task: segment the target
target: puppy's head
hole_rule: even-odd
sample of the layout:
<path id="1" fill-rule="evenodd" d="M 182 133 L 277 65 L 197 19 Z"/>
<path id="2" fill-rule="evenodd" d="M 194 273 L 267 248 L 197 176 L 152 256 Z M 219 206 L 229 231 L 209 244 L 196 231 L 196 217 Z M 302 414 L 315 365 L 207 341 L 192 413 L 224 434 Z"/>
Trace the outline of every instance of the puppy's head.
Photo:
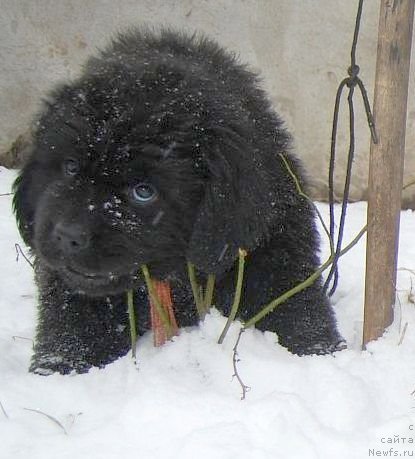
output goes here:
<path id="1" fill-rule="evenodd" d="M 240 101 L 240 94 L 233 94 L 215 74 L 207 75 L 197 62 L 193 68 L 170 56 L 149 60 L 145 64 L 125 58 L 121 65 L 117 57 L 117 53 L 90 62 L 86 75 L 73 85 L 60 87 L 48 101 L 35 131 L 32 155 L 15 184 L 15 211 L 22 236 L 40 260 L 57 272 L 68 286 L 89 295 L 104 295 L 123 291 L 135 285 L 141 264 L 148 264 L 153 275 L 160 278 L 177 275 L 184 269 L 186 260 L 192 261 L 201 272 L 221 274 L 233 264 L 239 247 L 251 250 L 264 239 L 276 212 L 272 202 L 276 200 L 271 170 L 275 167 L 258 148 L 255 131 L 256 126 L 247 106 L 250 100 Z M 236 74 L 242 79 L 241 84 L 252 85 L 253 76 L 241 68 Z M 232 59 L 222 54 L 223 64 L 229 66 Z"/>

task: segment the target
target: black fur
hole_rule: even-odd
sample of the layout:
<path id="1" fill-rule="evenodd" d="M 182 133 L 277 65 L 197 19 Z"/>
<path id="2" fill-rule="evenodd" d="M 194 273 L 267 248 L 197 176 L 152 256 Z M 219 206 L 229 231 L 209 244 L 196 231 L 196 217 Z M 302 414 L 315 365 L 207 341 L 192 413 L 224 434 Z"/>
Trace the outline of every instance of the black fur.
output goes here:
<path id="1" fill-rule="evenodd" d="M 102 366 L 125 354 L 130 347 L 125 291 L 134 288 L 140 332 L 148 328 L 148 303 L 139 268 L 145 263 L 154 277 L 171 280 L 178 322 L 182 326 L 198 324 L 185 266 L 188 259 L 195 264 L 202 279 L 209 272 L 217 275 L 214 304 L 227 315 L 232 300 L 235 282 L 235 264 L 239 247 L 248 250 L 244 288 L 239 317 L 244 320 L 251 318 L 263 305 L 300 282 L 318 268 L 318 243 L 313 207 L 299 195 L 278 153 L 284 153 L 300 181 L 303 174 L 297 160 L 290 151 L 290 138 L 259 85 L 256 75 L 213 42 L 200 36 L 188 36 L 165 30 L 158 33 L 142 30 L 122 35 L 97 57 L 89 60 L 82 76 L 71 84 L 62 85 L 52 93 L 37 123 L 31 155 L 15 184 L 15 210 L 20 231 L 36 258 L 36 277 L 40 292 L 39 321 L 31 370 L 39 373 L 85 371 L 92 366 Z M 319 281 L 268 315 L 258 324 L 258 329 L 276 331 L 282 344 L 296 354 L 326 353 L 338 349 L 341 340 L 337 332 L 334 317 Z"/>

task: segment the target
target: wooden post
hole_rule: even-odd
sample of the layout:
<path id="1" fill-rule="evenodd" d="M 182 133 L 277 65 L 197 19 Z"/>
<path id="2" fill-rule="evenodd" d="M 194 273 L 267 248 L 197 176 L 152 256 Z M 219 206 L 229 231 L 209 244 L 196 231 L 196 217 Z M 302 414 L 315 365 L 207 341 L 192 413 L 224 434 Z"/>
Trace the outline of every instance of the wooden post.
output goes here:
<path id="1" fill-rule="evenodd" d="M 395 300 L 395 292 L 401 199 L 403 176 L 408 87 L 414 8 L 414 0 L 382 0 L 380 10 L 374 104 L 374 120 L 379 140 L 377 144 L 371 143 L 369 169 L 368 216 L 364 326 L 363 337 L 363 346 L 372 340 L 380 337 L 393 320 L 393 307 Z"/>

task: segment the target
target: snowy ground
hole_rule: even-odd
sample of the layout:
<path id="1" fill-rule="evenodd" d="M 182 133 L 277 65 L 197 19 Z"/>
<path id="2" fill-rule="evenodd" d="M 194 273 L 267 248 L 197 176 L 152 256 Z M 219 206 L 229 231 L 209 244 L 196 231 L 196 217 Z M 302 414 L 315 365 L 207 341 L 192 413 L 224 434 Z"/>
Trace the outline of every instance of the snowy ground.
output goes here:
<path id="1" fill-rule="evenodd" d="M 241 402 L 241 388 L 233 377 L 232 352 L 238 329 L 235 325 L 222 346 L 216 343 L 225 321 L 214 311 L 199 328 L 183 330 L 179 338 L 161 348 L 153 348 L 150 333 L 140 339 L 138 345 L 139 369 L 134 368 L 130 354 L 103 370 L 93 370 L 84 375 L 40 377 L 27 373 L 35 324 L 36 295 L 31 269 L 22 258 L 16 263 L 15 243 L 20 242 L 10 208 L 11 196 L 0 196 L 0 403 L 0 457 L 17 459 L 82 458 L 94 459 L 151 458 L 225 459 L 326 458 L 406 457 L 415 455 L 415 402 L 412 392 L 415 388 L 415 306 L 411 301 L 411 286 L 415 279 L 415 253 L 415 215 L 409 211 L 402 213 L 399 266 L 409 270 L 399 270 L 397 320 L 385 336 L 364 352 L 359 351 L 362 315 L 364 266 L 364 241 L 342 259 L 340 284 L 333 300 L 341 330 L 350 348 L 333 356 L 296 357 L 277 345 L 275 334 L 249 331 L 243 335 L 239 348 L 239 372 L 245 383 L 252 388 Z M 366 204 L 358 203 L 349 207 L 346 235 L 349 240 L 364 225 Z M 0 193 L 8 192 L 14 176 L 12 172 L 0 168 Z M 326 205 L 319 205 L 323 214 L 327 215 Z"/>

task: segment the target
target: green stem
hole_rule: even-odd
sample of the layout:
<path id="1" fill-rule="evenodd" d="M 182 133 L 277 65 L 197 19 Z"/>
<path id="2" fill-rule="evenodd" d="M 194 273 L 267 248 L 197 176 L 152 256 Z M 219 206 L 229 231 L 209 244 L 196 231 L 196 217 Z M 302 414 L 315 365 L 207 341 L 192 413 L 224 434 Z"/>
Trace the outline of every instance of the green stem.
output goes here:
<path id="1" fill-rule="evenodd" d="M 247 253 L 244 249 L 239 249 L 239 260 L 238 267 L 237 280 L 235 292 L 234 299 L 230 314 L 228 318 L 225 326 L 219 338 L 218 343 L 222 344 L 225 337 L 232 322 L 235 318 L 239 307 L 241 296 L 243 282 L 244 272 L 245 258 Z"/>
<path id="2" fill-rule="evenodd" d="M 173 332 L 171 323 L 169 318 L 154 290 L 153 284 L 150 276 L 149 271 L 146 265 L 142 265 L 141 267 L 145 280 L 149 294 L 156 308 L 168 336 L 169 337 L 173 337 Z"/>
<path id="3" fill-rule="evenodd" d="M 272 311 L 279 305 L 297 293 L 312 285 L 325 270 L 332 264 L 334 257 L 333 253 L 320 267 L 317 271 L 312 274 L 302 282 L 272 301 L 267 305 L 256 315 L 244 324 L 244 329 L 248 328 L 254 325 Z M 354 246 L 355 246 L 368 229 L 366 225 L 351 242 L 344 248 L 340 252 L 338 257 L 342 256 Z"/>
<path id="4" fill-rule="evenodd" d="M 212 304 L 214 291 L 215 281 L 215 275 L 213 274 L 209 274 L 207 280 L 205 295 L 204 300 L 204 306 L 206 313 L 210 309 Z"/>
<path id="5" fill-rule="evenodd" d="M 129 289 L 127 292 L 128 315 L 129 316 L 130 332 L 131 342 L 132 356 L 135 361 L 136 358 L 136 351 L 137 335 L 136 324 L 134 304 L 133 295 L 133 290 Z"/>
<path id="6" fill-rule="evenodd" d="M 332 256 L 334 253 L 334 243 L 330 235 L 329 229 L 328 229 L 326 224 L 320 212 L 315 204 L 312 200 L 308 195 L 304 193 L 302 189 L 298 179 L 292 170 L 289 164 L 284 155 L 284 154 L 280 153 L 279 155 L 284 163 L 285 166 L 289 174 L 293 180 L 297 189 L 298 194 L 306 199 L 313 207 L 322 226 L 324 231 L 328 238 L 330 246 L 330 252 Z"/>
<path id="7" fill-rule="evenodd" d="M 196 306 L 200 319 L 204 318 L 207 312 L 204 305 L 203 297 L 200 293 L 200 288 L 198 284 L 196 279 L 195 266 L 189 260 L 187 263 L 188 272 L 192 290 Z"/>
<path id="8" fill-rule="evenodd" d="M 411 180 L 411 181 L 404 185 L 402 189 L 403 191 L 412 186 L 415 185 L 415 180 Z"/>

